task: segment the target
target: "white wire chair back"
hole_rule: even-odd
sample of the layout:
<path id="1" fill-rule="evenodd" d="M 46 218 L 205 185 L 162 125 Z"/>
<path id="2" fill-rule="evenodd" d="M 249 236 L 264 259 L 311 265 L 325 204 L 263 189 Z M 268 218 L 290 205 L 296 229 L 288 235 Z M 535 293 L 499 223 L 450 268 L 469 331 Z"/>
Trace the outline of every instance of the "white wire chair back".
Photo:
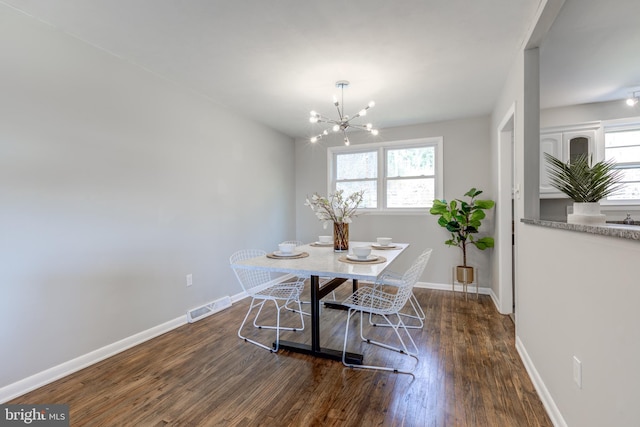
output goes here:
<path id="1" fill-rule="evenodd" d="M 272 280 L 271 274 L 266 271 L 244 269 L 234 268 L 233 270 L 244 291 L 251 296 L 252 296 L 264 289 L 266 284 Z M 231 255 L 229 263 L 234 264 L 241 261 L 262 256 L 266 256 L 266 252 L 258 249 L 249 249 L 239 251 Z"/>
<path id="2" fill-rule="evenodd" d="M 238 251 L 231 255 L 229 259 L 233 270 L 244 291 L 251 297 L 251 303 L 243 321 L 238 330 L 238 335 L 241 339 L 259 346 L 272 352 L 277 352 L 279 348 L 279 330 L 300 331 L 304 329 L 304 321 L 302 316 L 299 296 L 304 286 L 304 280 L 299 278 L 291 278 L 287 275 L 274 277 L 269 272 L 262 270 L 255 270 L 232 266 L 241 261 L 253 258 L 266 256 L 266 252 L 258 249 L 247 249 Z M 253 320 L 253 327 L 260 329 L 275 329 L 276 333 L 275 345 L 269 346 L 243 335 L 243 329 L 251 313 L 255 308 L 259 309 Z M 300 322 L 300 327 L 286 327 L 280 326 L 280 315 L 281 309 L 286 307 L 290 303 L 297 303 Z M 257 322 L 267 301 L 272 301 L 276 309 L 276 325 L 265 324 Z"/>
<path id="3" fill-rule="evenodd" d="M 422 274 L 430 258 L 433 249 L 426 249 L 412 264 L 406 272 L 402 275 L 401 279 L 396 281 L 398 288 L 395 297 L 390 306 L 386 307 L 383 311 L 390 313 L 399 312 L 405 305 L 411 296 L 412 294 L 412 289 Z M 379 279 L 379 284 L 384 283 L 385 278 L 384 275 Z"/>

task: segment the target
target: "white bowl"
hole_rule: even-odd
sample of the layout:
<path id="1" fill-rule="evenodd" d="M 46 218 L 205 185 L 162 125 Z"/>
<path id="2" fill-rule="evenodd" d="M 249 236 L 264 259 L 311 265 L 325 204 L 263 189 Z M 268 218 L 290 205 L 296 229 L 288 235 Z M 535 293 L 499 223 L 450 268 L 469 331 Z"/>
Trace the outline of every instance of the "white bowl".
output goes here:
<path id="1" fill-rule="evenodd" d="M 365 259 L 369 256 L 371 252 L 371 248 L 367 246 L 357 246 L 352 248 L 352 251 L 354 255 L 361 259 Z"/>
<path id="2" fill-rule="evenodd" d="M 382 246 L 386 246 L 391 245 L 392 241 L 392 238 L 388 237 L 378 237 L 377 240 L 378 245 Z"/>
<path id="3" fill-rule="evenodd" d="M 320 235 L 319 238 L 319 242 L 322 243 L 331 243 L 333 239 L 333 236 L 329 235 Z"/>
<path id="4" fill-rule="evenodd" d="M 293 253 L 294 250 L 296 246 L 295 244 L 286 243 L 282 243 L 278 245 L 280 253 L 287 254 Z"/>

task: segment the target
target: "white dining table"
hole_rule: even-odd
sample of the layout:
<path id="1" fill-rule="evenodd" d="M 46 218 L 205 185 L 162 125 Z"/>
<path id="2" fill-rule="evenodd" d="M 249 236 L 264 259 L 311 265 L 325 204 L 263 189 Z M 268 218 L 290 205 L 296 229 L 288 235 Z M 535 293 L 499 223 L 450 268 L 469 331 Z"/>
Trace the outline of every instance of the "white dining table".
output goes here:
<path id="1" fill-rule="evenodd" d="M 232 267 L 275 272 L 287 273 L 301 277 L 310 277 L 311 325 L 311 345 L 288 341 L 280 341 L 280 348 L 291 351 L 334 360 L 342 360 L 342 351 L 320 347 L 320 300 L 347 280 L 352 280 L 354 292 L 357 287 L 359 280 L 373 282 L 383 274 L 389 266 L 409 245 L 405 243 L 393 243 L 391 249 L 377 249 L 374 242 L 349 242 L 349 247 L 364 246 L 372 246 L 371 256 L 385 257 L 386 261 L 378 263 L 345 262 L 338 259 L 347 255 L 347 252 L 334 252 L 333 245 L 325 246 L 310 244 L 296 247 L 295 251 L 310 254 L 301 258 L 286 257 L 274 258 L 263 256 L 245 260 L 232 265 Z M 347 353 L 346 358 L 348 364 L 362 364 L 362 354 Z M 320 277 L 333 278 L 320 286 Z M 334 308 L 339 308 L 337 304 L 325 305 Z"/>

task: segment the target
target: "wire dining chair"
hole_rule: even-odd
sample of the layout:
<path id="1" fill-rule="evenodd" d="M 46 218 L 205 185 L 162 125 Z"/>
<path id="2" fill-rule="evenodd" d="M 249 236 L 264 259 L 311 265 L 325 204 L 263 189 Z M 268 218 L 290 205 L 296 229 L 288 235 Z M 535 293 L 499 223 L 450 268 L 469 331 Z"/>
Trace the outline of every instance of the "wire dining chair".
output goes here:
<path id="1" fill-rule="evenodd" d="M 301 313 L 300 294 L 304 286 L 304 278 L 283 279 L 278 277 L 272 277 L 271 273 L 265 271 L 253 270 L 236 267 L 231 267 L 244 291 L 252 298 L 250 306 L 238 331 L 238 336 L 245 341 L 249 342 L 273 352 L 277 352 L 279 348 L 279 336 L 280 330 L 300 331 L 304 329 L 304 321 Z M 259 308 L 253 320 L 253 326 L 260 329 L 276 329 L 276 339 L 273 345 L 268 346 L 242 335 L 242 331 L 249 316 L 255 308 Z M 286 327 L 280 326 L 280 311 L 290 303 L 297 303 L 301 327 Z M 266 325 L 258 323 L 258 319 L 267 301 L 272 301 L 276 308 L 276 325 Z M 265 251 L 256 249 L 249 249 L 236 252 L 230 256 L 230 263 L 234 264 L 240 261 L 267 255 Z"/>
<path id="2" fill-rule="evenodd" d="M 402 319 L 400 312 L 411 297 L 413 287 L 424 270 L 432 253 L 432 249 L 425 249 L 399 279 L 395 278 L 395 285 L 389 288 L 383 287 L 386 279 L 385 274 L 372 286 L 361 287 L 341 303 L 349 308 L 345 330 L 342 361 L 345 366 L 353 368 L 372 369 L 382 370 L 413 375 L 413 369 L 408 370 L 378 365 L 355 365 L 346 363 L 346 357 L 351 319 L 355 313 L 360 312 L 360 337 L 363 343 L 375 345 L 414 358 L 417 366 L 418 360 L 418 349 Z M 392 328 L 400 344 L 400 347 L 369 338 L 364 335 L 364 313 L 377 315 L 384 319 L 387 325 Z"/>
<path id="3" fill-rule="evenodd" d="M 415 319 L 412 324 L 405 323 L 405 327 L 408 329 L 422 329 L 424 325 L 424 321 L 426 317 L 425 313 L 415 295 L 412 291 L 407 304 L 411 311 L 411 313 L 401 312 L 397 314 L 406 318 Z M 382 282 L 377 285 L 393 286 L 400 287 L 402 280 L 402 275 L 391 271 L 386 273 Z M 391 325 L 384 323 L 379 323 L 375 321 L 374 315 L 371 312 L 369 316 L 369 321 L 372 326 L 388 327 Z"/>

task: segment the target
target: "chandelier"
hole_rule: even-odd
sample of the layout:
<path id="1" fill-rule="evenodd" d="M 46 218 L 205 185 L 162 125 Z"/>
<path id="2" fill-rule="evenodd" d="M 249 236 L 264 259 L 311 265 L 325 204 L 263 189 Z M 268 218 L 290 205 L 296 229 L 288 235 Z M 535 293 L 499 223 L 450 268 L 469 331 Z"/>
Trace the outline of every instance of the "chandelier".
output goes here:
<path id="1" fill-rule="evenodd" d="M 350 144 L 347 134 L 348 129 L 352 128 L 365 130 L 374 135 L 378 135 L 378 130 L 373 128 L 371 122 L 364 125 L 351 123 L 351 120 L 367 115 L 367 110 L 375 106 L 374 101 L 370 101 L 366 107 L 361 110 L 355 115 L 351 117 L 344 115 L 344 88 L 348 86 L 349 82 L 345 80 L 336 81 L 336 87 L 341 88 L 341 98 L 340 103 L 334 95 L 334 105 L 337 110 L 339 118 L 336 120 L 326 117 L 314 111 L 310 111 L 310 123 L 324 123 L 333 124 L 332 128 L 333 132 L 343 132 L 345 146 Z M 325 129 L 322 133 L 311 138 L 310 140 L 313 144 L 330 133 Z"/>

